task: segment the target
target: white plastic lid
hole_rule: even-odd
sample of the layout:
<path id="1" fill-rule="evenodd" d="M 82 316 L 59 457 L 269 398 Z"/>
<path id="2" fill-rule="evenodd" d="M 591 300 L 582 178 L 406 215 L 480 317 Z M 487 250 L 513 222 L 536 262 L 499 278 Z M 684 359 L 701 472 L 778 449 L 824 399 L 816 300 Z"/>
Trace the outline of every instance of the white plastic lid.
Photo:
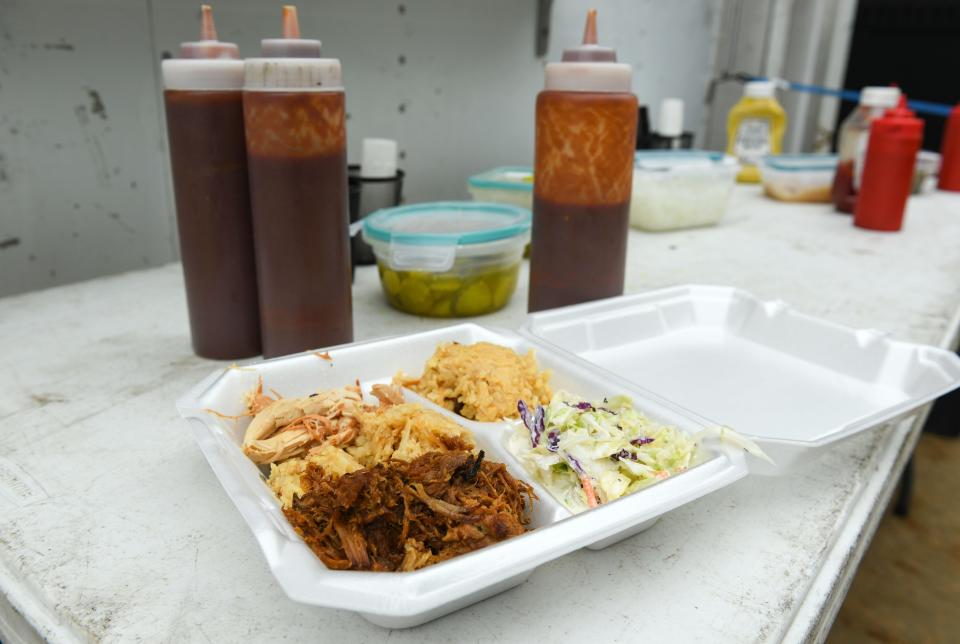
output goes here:
<path id="1" fill-rule="evenodd" d="M 361 178 L 391 178 L 397 175 L 397 144 L 395 140 L 379 138 L 364 138 L 362 142 L 360 173 Z"/>
<path id="2" fill-rule="evenodd" d="M 683 131 L 684 111 L 684 100 L 677 98 L 664 98 L 661 103 L 659 117 L 658 134 L 667 137 L 674 137 L 682 135 Z"/>
<path id="3" fill-rule="evenodd" d="M 597 45 L 596 9 L 588 11 L 582 45 L 565 50 L 561 62 L 548 63 L 545 68 L 545 90 L 558 91 L 629 93 L 632 88 L 632 69 L 630 65 L 616 62 L 616 52 L 611 48 Z"/>
<path id="4" fill-rule="evenodd" d="M 245 60 L 244 77 L 244 90 L 280 89 L 300 89 L 318 91 L 343 91 L 340 60 L 336 59 L 318 58 L 253 58 Z"/>
<path id="5" fill-rule="evenodd" d="M 900 96 L 900 91 L 898 87 L 878 86 L 869 86 L 862 89 L 860 96 L 860 104 L 869 107 L 873 107 L 892 108 L 897 106 Z"/>
<path id="6" fill-rule="evenodd" d="M 771 81 L 748 81 L 744 87 L 744 96 L 759 98 L 767 98 L 775 96 L 775 83 Z"/>
<path id="7" fill-rule="evenodd" d="M 162 61 L 161 68 L 164 87 L 171 90 L 240 90 L 244 84 L 244 60 L 218 59 L 186 58 L 184 59 L 170 59 Z"/>

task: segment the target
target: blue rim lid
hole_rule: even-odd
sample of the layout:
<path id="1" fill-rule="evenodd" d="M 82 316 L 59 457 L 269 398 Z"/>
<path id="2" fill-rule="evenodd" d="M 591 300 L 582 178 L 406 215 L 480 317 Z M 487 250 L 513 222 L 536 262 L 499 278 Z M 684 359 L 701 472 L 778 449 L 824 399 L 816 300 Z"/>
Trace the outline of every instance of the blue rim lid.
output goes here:
<path id="1" fill-rule="evenodd" d="M 725 154 L 721 152 L 705 150 L 685 149 L 664 149 L 660 150 L 644 150 L 636 151 L 634 155 L 635 164 L 645 161 L 651 160 L 656 161 L 678 161 L 676 162 L 703 160 L 714 162 L 719 162 L 723 161 Z"/>
<path id="2" fill-rule="evenodd" d="M 529 192 L 533 189 L 533 169 L 529 166 L 503 166 L 469 177 L 468 186 L 474 188 L 511 190 Z"/>
<path id="3" fill-rule="evenodd" d="M 762 158 L 763 163 L 774 169 L 788 172 L 821 171 L 831 170 L 835 169 L 838 159 L 837 155 L 825 154 L 787 154 L 783 155 L 767 155 Z"/>
<path id="4" fill-rule="evenodd" d="M 364 219 L 364 236 L 369 239 L 383 242 L 431 246 L 480 244 L 519 236 L 530 230 L 532 217 L 529 209 L 505 204 L 467 201 L 452 201 L 417 204 L 379 210 Z"/>

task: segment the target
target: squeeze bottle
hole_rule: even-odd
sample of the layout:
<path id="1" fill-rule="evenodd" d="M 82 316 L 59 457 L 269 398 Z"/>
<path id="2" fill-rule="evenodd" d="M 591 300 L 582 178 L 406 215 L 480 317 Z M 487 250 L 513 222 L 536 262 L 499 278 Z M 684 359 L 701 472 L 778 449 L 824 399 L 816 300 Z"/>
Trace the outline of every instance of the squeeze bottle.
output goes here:
<path id="1" fill-rule="evenodd" d="M 831 197 L 836 211 L 853 214 L 862 177 L 863 165 L 871 123 L 883 115 L 886 110 L 897 106 L 901 91 L 896 87 L 875 86 L 862 88 L 859 105 L 841 124 L 838 141 L 838 162 L 831 191 Z"/>
<path id="2" fill-rule="evenodd" d="M 907 106 L 905 97 L 901 95 L 899 105 L 872 122 L 867 146 L 860 192 L 854 209 L 854 224 L 858 227 L 882 231 L 900 231 L 907 199 L 910 193 L 916 159 L 923 137 L 923 123 Z"/>
<path id="3" fill-rule="evenodd" d="M 243 101 L 259 291 L 263 352 L 268 357 L 349 342 L 353 340 L 350 247 L 348 235 L 348 216 L 345 105 L 340 60 L 319 57 L 321 44 L 318 40 L 301 39 L 295 6 L 283 7 L 283 38 L 262 40 L 262 58 L 246 59 Z"/>
<path id="4" fill-rule="evenodd" d="M 597 45 L 596 10 L 588 12 L 582 46 L 564 51 L 562 62 L 548 63 L 545 70 L 545 88 L 538 94 L 536 108 L 533 221 L 528 308 L 530 312 L 619 295 L 623 293 L 630 202 L 638 108 L 637 98 L 631 92 L 632 66 L 616 62 L 615 50 Z"/>
<path id="5" fill-rule="evenodd" d="M 944 133 L 941 151 L 942 159 L 938 185 L 940 190 L 955 191 L 960 191 L 960 104 L 951 110 Z"/>
<path id="6" fill-rule="evenodd" d="M 760 172 L 757 166 L 762 157 L 769 154 L 780 154 L 787 121 L 786 113 L 775 97 L 775 84 L 770 81 L 750 81 L 745 84 L 743 97 L 732 107 L 728 116 L 727 135 L 727 153 L 736 156 L 743 167 L 737 175 L 738 182 L 755 183 L 760 182 Z"/>
<path id="7" fill-rule="evenodd" d="M 202 5 L 201 41 L 182 43 L 179 58 L 162 61 L 166 119 L 179 239 L 193 349 L 201 357 L 230 360 L 260 354 L 260 331 L 241 92 L 244 64 L 234 43 L 218 42 L 210 6 Z"/>

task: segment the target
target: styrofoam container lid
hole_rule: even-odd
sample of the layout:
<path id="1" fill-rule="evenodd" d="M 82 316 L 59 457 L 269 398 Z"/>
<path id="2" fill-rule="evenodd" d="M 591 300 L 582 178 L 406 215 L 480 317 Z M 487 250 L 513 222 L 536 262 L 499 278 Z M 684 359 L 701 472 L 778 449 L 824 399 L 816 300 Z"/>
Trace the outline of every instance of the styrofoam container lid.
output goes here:
<path id="1" fill-rule="evenodd" d="M 363 219 L 363 238 L 373 246 L 376 253 L 388 257 L 392 268 L 442 272 L 452 267 L 457 256 L 491 255 L 503 252 L 508 253 L 526 244 L 529 239 L 532 219 L 530 209 L 505 204 L 470 201 L 456 202 L 452 201 L 417 204 L 380 210 Z"/>
<path id="2" fill-rule="evenodd" d="M 838 160 L 837 155 L 825 154 L 788 154 L 786 155 L 767 155 L 761 158 L 761 164 L 776 170 L 786 172 L 796 172 L 835 171 Z"/>
<path id="3" fill-rule="evenodd" d="M 528 166 L 502 166 L 471 176 L 468 181 L 468 187 L 476 189 L 485 189 L 506 190 L 526 192 L 531 192 L 533 188 L 534 177 L 532 168 Z"/>
<path id="4" fill-rule="evenodd" d="M 891 340 L 881 330 L 849 328 L 798 312 L 781 301 L 765 301 L 731 287 L 683 286 L 577 305 L 530 315 L 525 334 L 576 355 L 587 364 L 607 370 L 634 386 L 641 387 L 755 439 L 777 463 L 775 471 L 754 465 L 753 472 L 772 474 L 786 472 L 797 461 L 857 433 L 906 415 L 917 407 L 960 386 L 960 356 L 936 347 Z"/>

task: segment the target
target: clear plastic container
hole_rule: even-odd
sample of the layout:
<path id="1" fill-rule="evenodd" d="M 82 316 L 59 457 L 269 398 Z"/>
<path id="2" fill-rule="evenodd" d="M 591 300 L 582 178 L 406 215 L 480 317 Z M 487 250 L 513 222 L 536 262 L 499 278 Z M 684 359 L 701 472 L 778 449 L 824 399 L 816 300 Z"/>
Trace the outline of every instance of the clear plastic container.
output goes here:
<path id="1" fill-rule="evenodd" d="M 739 167 L 735 158 L 721 153 L 696 150 L 659 150 L 636 152 L 630 213 L 631 226 L 649 231 L 663 231 L 714 225 L 724 216 Z"/>
<path id="2" fill-rule="evenodd" d="M 813 154 L 794 154 L 788 155 L 764 156 L 759 163 L 765 194 L 775 199 L 790 202 L 830 203 L 831 199 L 831 190 L 838 160 L 837 155 Z"/>
<path id="3" fill-rule="evenodd" d="M 533 198 L 533 169 L 528 166 L 502 166 L 470 177 L 468 181 L 468 190 L 472 198 L 477 201 L 508 204 L 531 209 Z"/>
<path id="4" fill-rule="evenodd" d="M 865 87 L 861 92 L 861 97 L 857 108 L 850 113 L 840 126 L 838 142 L 838 152 L 839 158 L 832 189 L 832 200 L 837 211 L 853 214 L 859 189 L 864 157 L 868 142 L 870 126 L 873 120 L 882 116 L 886 109 L 895 107 L 901 92 L 895 87 Z"/>
<path id="5" fill-rule="evenodd" d="M 384 293 L 392 307 L 411 314 L 440 318 L 477 316 L 499 310 L 508 302 L 515 290 L 524 248 L 530 238 L 531 216 L 530 210 L 511 205 L 480 202 L 436 202 L 381 210 L 365 219 L 363 231 L 364 238 L 373 248 Z"/>

